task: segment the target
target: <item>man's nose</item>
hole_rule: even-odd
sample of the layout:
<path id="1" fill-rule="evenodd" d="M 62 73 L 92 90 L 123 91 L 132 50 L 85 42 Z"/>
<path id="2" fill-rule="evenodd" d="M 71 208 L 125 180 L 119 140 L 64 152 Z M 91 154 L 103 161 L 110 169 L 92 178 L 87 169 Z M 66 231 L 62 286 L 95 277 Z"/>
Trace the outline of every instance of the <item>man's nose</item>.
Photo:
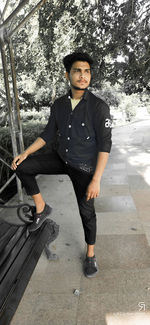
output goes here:
<path id="1" fill-rule="evenodd" d="M 85 72 L 83 71 L 81 71 L 80 76 L 81 79 L 85 78 Z"/>

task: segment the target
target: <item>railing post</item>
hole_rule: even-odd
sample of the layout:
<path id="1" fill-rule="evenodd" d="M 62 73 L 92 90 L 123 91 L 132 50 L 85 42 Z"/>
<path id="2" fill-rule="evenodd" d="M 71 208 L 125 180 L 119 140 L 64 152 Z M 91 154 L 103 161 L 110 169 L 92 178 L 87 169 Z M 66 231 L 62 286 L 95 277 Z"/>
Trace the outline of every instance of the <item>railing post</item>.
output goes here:
<path id="1" fill-rule="evenodd" d="M 6 93 L 8 109 L 9 119 L 11 136 L 13 152 L 13 154 L 15 157 L 18 153 L 17 143 L 16 138 L 14 121 L 12 109 L 11 97 L 10 93 L 9 80 L 8 76 L 7 63 L 5 51 L 4 46 L 5 45 L 1 44 L 1 53 L 3 70 L 4 78 Z M 21 184 L 20 180 L 17 177 L 17 187 L 18 191 L 19 201 L 23 201 L 23 196 Z"/>
<path id="2" fill-rule="evenodd" d="M 18 134 L 19 146 L 19 153 L 24 151 L 24 144 L 23 139 L 22 128 L 20 116 L 20 111 L 18 95 L 17 87 L 16 82 L 16 76 L 15 67 L 13 51 L 12 45 L 12 41 L 10 39 L 8 42 L 8 46 L 10 59 L 11 71 L 13 87 L 14 98 L 15 100 L 15 104 L 12 112 L 15 120 L 16 132 L 14 133 Z"/>

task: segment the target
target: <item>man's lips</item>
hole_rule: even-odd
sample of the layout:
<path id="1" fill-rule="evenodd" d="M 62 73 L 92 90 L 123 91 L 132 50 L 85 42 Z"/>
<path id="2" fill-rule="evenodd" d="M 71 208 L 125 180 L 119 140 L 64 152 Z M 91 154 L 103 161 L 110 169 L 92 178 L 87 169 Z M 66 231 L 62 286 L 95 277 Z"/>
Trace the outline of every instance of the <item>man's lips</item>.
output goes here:
<path id="1" fill-rule="evenodd" d="M 82 84 L 86 84 L 87 82 L 88 81 L 79 80 L 78 83 Z"/>

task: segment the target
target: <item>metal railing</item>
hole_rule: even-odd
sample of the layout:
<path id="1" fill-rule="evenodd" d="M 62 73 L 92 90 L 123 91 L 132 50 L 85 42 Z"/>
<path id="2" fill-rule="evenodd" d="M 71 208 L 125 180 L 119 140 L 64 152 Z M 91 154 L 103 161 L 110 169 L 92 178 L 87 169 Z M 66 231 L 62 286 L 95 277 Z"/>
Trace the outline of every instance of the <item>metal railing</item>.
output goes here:
<path id="1" fill-rule="evenodd" d="M 18 95 L 16 79 L 16 75 L 13 50 L 12 37 L 30 18 L 47 0 L 43 0 L 39 1 L 23 19 L 19 22 L 17 26 L 13 29 L 13 22 L 17 15 L 25 6 L 25 5 L 29 3 L 29 0 L 22 0 L 10 15 L 4 20 L 5 14 L 11 0 L 6 0 L 4 8 L 2 13 L 0 10 L 0 45 L 2 64 L 4 80 L 5 88 L 5 92 L 7 103 L 7 110 L 6 115 L 8 112 L 9 120 L 9 124 L 12 146 L 13 152 L 13 156 L 17 155 L 24 150 L 24 145 L 22 129 L 21 121 L 20 116 L 20 111 Z M 0 195 L 4 189 L 9 185 L 12 180 L 16 177 L 17 185 L 18 197 L 20 202 L 23 202 L 23 197 L 21 183 L 19 179 L 13 174 L 10 178 L 0 189 Z M 0 161 L 4 164 L 10 169 L 10 165 L 0 156 Z M 10 86 L 10 82 L 13 87 L 13 94 L 11 97 Z M 7 59 L 7 54 L 9 57 L 10 66 L 8 66 Z M 1 147 L 0 149 L 6 152 L 6 149 Z"/>

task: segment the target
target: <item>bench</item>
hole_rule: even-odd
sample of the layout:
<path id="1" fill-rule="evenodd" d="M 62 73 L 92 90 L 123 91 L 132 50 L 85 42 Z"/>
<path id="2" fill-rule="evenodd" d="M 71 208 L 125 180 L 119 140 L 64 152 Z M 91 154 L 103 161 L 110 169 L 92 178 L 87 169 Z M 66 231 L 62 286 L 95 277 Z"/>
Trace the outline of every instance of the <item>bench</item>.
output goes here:
<path id="1" fill-rule="evenodd" d="M 45 252 L 48 259 L 55 259 L 56 255 L 51 253 L 49 249 L 49 245 L 58 235 L 59 231 L 59 227 L 56 223 L 49 219 L 47 219 L 37 231 L 30 233 L 28 231 L 28 223 L 21 225 L 16 225 L 7 223 L 3 220 L 0 219 L 0 325 L 6 325 L 10 324 L 10 322 L 15 312 L 23 294 L 32 274 L 42 252 L 45 248 Z"/>

